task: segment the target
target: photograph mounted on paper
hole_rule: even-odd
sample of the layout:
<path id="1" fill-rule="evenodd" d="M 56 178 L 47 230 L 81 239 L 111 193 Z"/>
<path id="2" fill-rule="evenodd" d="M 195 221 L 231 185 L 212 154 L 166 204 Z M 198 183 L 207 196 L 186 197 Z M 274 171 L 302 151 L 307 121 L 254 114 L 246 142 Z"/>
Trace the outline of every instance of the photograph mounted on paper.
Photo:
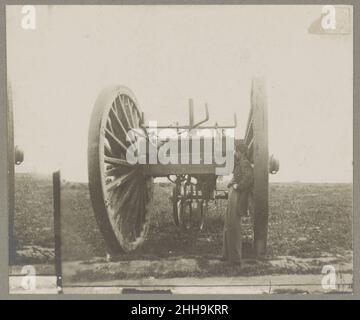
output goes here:
<path id="1" fill-rule="evenodd" d="M 9 277 L 11 292 L 116 293 L 140 292 L 245 294 L 292 293 L 352 293 L 353 259 L 352 226 L 353 150 L 353 50 L 352 7 L 327 5 L 271 6 L 232 5 L 200 6 L 67 6 L 63 5 L 37 6 L 6 6 L 7 44 L 8 122 L 12 131 L 9 143 L 12 153 L 10 161 L 12 206 L 9 213 L 11 270 Z M 33 280 L 24 284 L 23 277 L 30 274 Z"/>

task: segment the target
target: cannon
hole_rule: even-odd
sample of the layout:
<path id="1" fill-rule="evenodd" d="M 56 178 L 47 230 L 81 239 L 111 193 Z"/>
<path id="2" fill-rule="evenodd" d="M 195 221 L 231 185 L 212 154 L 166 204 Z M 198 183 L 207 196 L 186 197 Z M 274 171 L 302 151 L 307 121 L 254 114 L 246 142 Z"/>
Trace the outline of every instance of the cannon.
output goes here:
<path id="1" fill-rule="evenodd" d="M 192 99 L 189 103 L 189 123 L 185 125 L 177 125 L 162 127 L 156 126 L 156 130 L 171 131 L 164 136 L 157 135 L 152 124 L 146 125 L 144 115 L 135 96 L 130 89 L 123 86 L 113 86 L 104 89 L 97 98 L 91 116 L 88 135 L 88 171 L 90 196 L 96 220 L 109 251 L 115 254 L 132 251 L 139 247 L 145 240 L 149 229 L 151 213 L 153 209 L 154 178 L 167 177 L 173 184 L 171 200 L 174 223 L 181 228 L 189 228 L 191 218 L 194 212 L 198 212 L 198 228 L 203 228 L 209 202 L 218 199 L 227 199 L 227 190 L 217 190 L 217 180 L 220 175 L 231 174 L 232 168 L 216 163 L 216 150 L 220 150 L 218 157 L 233 157 L 234 141 L 239 140 L 248 145 L 249 155 L 254 168 L 254 185 L 252 195 L 254 222 L 254 241 L 253 248 L 258 256 L 266 253 L 268 217 L 269 173 L 275 174 L 279 169 L 279 161 L 272 156 L 269 157 L 268 144 L 267 109 L 264 87 L 264 83 L 260 78 L 252 81 L 251 105 L 244 137 L 237 139 L 231 134 L 238 125 L 234 114 L 234 124 L 228 125 L 204 126 L 209 119 L 208 109 L 205 105 L 205 118 L 195 124 Z M 207 129 L 207 135 L 197 134 Z M 180 152 L 171 153 L 172 148 L 176 148 Z M 134 144 L 139 148 L 134 151 Z"/>

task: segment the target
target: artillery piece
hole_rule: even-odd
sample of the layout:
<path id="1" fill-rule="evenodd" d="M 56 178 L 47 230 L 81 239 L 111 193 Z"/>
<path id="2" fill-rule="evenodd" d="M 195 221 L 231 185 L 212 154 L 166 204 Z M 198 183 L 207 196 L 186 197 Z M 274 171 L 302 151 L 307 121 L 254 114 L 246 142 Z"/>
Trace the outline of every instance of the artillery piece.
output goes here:
<path id="1" fill-rule="evenodd" d="M 227 199 L 227 191 L 216 189 L 219 165 L 214 161 L 214 153 L 208 154 L 205 146 L 210 145 L 212 150 L 218 150 L 220 141 L 221 156 L 229 154 L 233 157 L 234 137 L 228 136 L 226 132 L 233 130 L 237 124 L 235 115 L 233 125 L 225 126 L 202 126 L 209 118 L 207 106 L 205 108 L 206 115 L 203 121 L 194 124 L 193 104 L 191 100 L 189 106 L 189 124 L 156 128 L 176 130 L 175 136 L 154 140 L 151 126 L 146 126 L 144 116 L 134 95 L 128 88 L 121 86 L 113 86 L 103 90 L 97 98 L 91 117 L 88 139 L 88 168 L 90 196 L 98 225 L 110 252 L 116 253 L 133 251 L 143 243 L 149 230 L 149 220 L 153 206 L 153 185 L 155 177 L 167 177 L 174 183 L 172 195 L 173 217 L 175 224 L 181 227 L 188 227 L 194 207 L 200 212 L 200 230 L 203 227 L 209 201 L 219 199 Z M 266 251 L 268 223 L 268 203 L 269 173 L 275 174 L 279 168 L 279 163 L 273 156 L 269 158 L 268 149 L 267 109 L 263 82 L 258 79 L 252 82 L 251 106 L 244 138 L 239 139 L 246 143 L 254 169 L 253 206 L 254 222 L 254 249 L 257 255 L 263 255 Z M 177 153 L 175 161 L 165 164 L 152 161 L 150 149 L 159 151 L 166 142 L 170 142 L 179 147 L 181 151 Z M 137 161 L 131 162 L 127 157 L 133 141 L 140 138 L 147 143 L 141 158 L 137 149 Z M 194 137 L 199 130 L 209 129 L 215 131 L 215 136 L 201 137 L 198 141 L 199 151 L 192 152 L 194 142 L 190 139 L 182 139 L 183 134 L 187 137 Z M 222 175 L 231 174 L 232 168 L 223 167 Z M 199 161 L 193 162 L 194 157 Z"/>

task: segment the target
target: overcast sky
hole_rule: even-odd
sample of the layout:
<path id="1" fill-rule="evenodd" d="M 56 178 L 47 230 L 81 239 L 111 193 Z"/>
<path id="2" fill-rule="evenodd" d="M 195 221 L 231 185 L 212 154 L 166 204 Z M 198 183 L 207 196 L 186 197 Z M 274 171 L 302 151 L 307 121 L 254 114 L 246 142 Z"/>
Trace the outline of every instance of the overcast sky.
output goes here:
<path id="1" fill-rule="evenodd" d="M 243 137 L 249 109 L 251 80 L 254 75 L 266 78 L 269 115 L 269 136 L 270 152 L 280 159 L 281 169 L 277 175 L 271 177 L 271 181 L 300 181 L 327 182 L 352 181 L 352 134 L 353 60 L 352 33 L 345 35 L 320 35 L 308 33 L 308 28 L 321 14 L 321 6 L 36 6 L 36 30 L 21 29 L 21 6 L 7 6 L 7 44 L 8 76 L 12 84 L 15 121 L 15 143 L 23 148 L 26 160 L 16 170 L 50 173 L 59 166 L 65 179 L 87 181 L 87 139 L 89 119 L 96 97 L 104 87 L 113 84 L 125 85 L 133 91 L 148 120 L 156 120 L 161 124 L 188 123 L 188 99 L 193 97 L 195 105 L 195 117 L 203 117 L 203 103 L 208 102 L 211 123 L 232 124 L 234 111 L 238 118 L 237 137 Z"/>

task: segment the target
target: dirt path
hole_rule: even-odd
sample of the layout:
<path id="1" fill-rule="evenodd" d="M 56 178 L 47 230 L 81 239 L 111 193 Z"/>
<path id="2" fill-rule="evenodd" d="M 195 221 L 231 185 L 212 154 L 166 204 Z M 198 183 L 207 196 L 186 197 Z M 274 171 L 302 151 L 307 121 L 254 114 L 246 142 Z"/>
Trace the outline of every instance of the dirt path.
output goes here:
<path id="1" fill-rule="evenodd" d="M 104 259 L 99 258 L 86 261 L 63 262 L 63 277 L 65 282 L 72 283 L 76 283 L 130 279 L 158 278 L 193 277 L 203 278 L 220 276 L 224 278 L 242 276 L 249 277 L 253 276 L 286 275 L 312 274 L 317 275 L 321 275 L 323 271 L 323 267 L 327 265 L 332 265 L 339 274 L 352 274 L 353 265 L 351 252 L 344 256 L 326 256 L 318 258 L 299 258 L 291 256 L 282 256 L 275 259 L 263 260 L 244 260 L 242 267 L 231 265 L 218 259 L 188 258 L 172 258 L 153 260 L 137 260 L 108 262 Z"/>
<path id="2" fill-rule="evenodd" d="M 170 259 L 118 261 L 108 262 L 101 258 L 84 261 L 63 262 L 63 279 L 64 293 L 148 293 L 152 292 L 172 294 L 256 294 L 283 293 L 295 293 L 300 294 L 337 292 L 352 293 L 352 256 L 349 252 L 348 256 L 327 256 L 319 258 L 298 258 L 290 256 L 283 256 L 275 259 L 259 261 L 251 260 L 245 260 L 243 266 L 237 269 L 237 275 L 233 266 L 233 275 L 223 276 L 225 263 L 216 259 L 204 260 L 184 258 L 176 258 Z M 10 293 L 57 293 L 55 276 L 36 276 L 36 289 L 25 290 L 22 283 L 21 266 L 15 266 L 11 268 L 10 285 Z M 336 274 L 335 288 L 323 288 L 322 283 L 324 275 L 323 266 L 334 266 Z M 51 265 L 34 265 L 38 275 L 51 271 Z M 215 275 L 220 270 L 221 277 Z M 209 273 L 212 276 L 204 276 Z"/>

